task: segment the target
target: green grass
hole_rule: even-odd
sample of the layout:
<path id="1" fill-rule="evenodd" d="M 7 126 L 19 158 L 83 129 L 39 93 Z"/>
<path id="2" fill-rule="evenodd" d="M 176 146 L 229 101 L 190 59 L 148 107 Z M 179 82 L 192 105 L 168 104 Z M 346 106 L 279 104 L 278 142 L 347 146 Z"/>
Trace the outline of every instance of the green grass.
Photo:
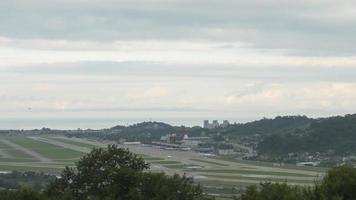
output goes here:
<path id="1" fill-rule="evenodd" d="M 216 162 L 204 160 L 198 159 L 189 159 L 191 160 L 200 162 L 210 164 L 221 166 L 228 166 L 228 165 Z"/>
<path id="2" fill-rule="evenodd" d="M 6 153 L 13 157 L 13 158 L 20 159 L 30 159 L 35 160 L 35 159 L 31 157 L 27 154 L 26 153 L 19 150 L 12 148 L 14 147 L 9 146 L 6 144 L 1 142 L 1 140 L 0 141 L 0 149 L 1 149 Z M 0 138 L 1 139 L 1 136 Z"/>
<path id="3" fill-rule="evenodd" d="M 150 156 L 143 154 L 135 154 L 142 157 L 143 158 L 145 158 L 150 157 Z"/>
<path id="4" fill-rule="evenodd" d="M 0 170 L 9 171 L 19 171 L 23 172 L 28 171 L 40 172 L 44 172 L 58 174 L 64 169 L 64 166 L 59 167 L 55 167 L 51 166 L 50 167 L 44 166 L 43 167 L 37 166 L 23 166 L 5 165 L 0 165 Z"/>
<path id="5" fill-rule="evenodd" d="M 75 140 L 70 140 L 70 138 L 66 139 L 65 138 L 49 137 L 43 137 L 49 139 L 54 140 L 65 143 L 77 146 L 89 148 L 90 149 L 94 148 L 98 148 L 100 147 L 95 145 L 82 142 L 74 141 Z"/>
<path id="6" fill-rule="evenodd" d="M 203 172 L 219 173 L 238 174 L 247 174 L 262 175 L 281 176 L 287 176 L 304 177 L 313 177 L 313 176 L 305 174 L 297 173 L 284 172 L 270 171 L 266 171 L 250 170 L 232 169 L 205 169 L 201 170 L 197 170 Z"/>
<path id="7" fill-rule="evenodd" d="M 163 158 L 155 157 L 146 157 L 148 156 L 144 157 L 143 156 L 144 160 L 149 161 L 158 161 L 165 160 Z"/>
<path id="8" fill-rule="evenodd" d="M 179 164 L 172 164 L 170 165 L 162 165 L 165 167 L 172 169 L 185 169 L 189 167 L 195 167 L 199 165 L 193 165 Z M 201 167 L 200 165 L 199 167 Z"/>
<path id="9" fill-rule="evenodd" d="M 36 159 L 27 154 L 26 153 L 19 150 L 15 149 L 11 147 L 7 149 L 3 149 L 3 151 L 4 151 L 10 155 L 11 156 L 15 158 L 24 159 L 22 158 L 26 159 L 29 159 L 36 160 Z"/>
<path id="10" fill-rule="evenodd" d="M 10 147 L 4 143 L 1 142 L 1 139 L 0 141 L 0 149 L 6 149 Z"/>
<path id="11" fill-rule="evenodd" d="M 157 164 L 180 164 L 181 162 L 170 160 L 164 160 L 160 161 L 154 161 L 148 163 Z"/>
<path id="12" fill-rule="evenodd" d="M 37 161 L 31 158 L 18 158 L 14 157 L 16 158 L 0 158 L 0 162 L 34 162 Z"/>
<path id="13" fill-rule="evenodd" d="M 215 200 L 232 200 L 232 198 L 224 197 L 216 197 Z"/>
<path id="14" fill-rule="evenodd" d="M 178 164 L 180 165 L 163 165 L 164 167 L 172 169 L 183 169 L 185 165 Z"/>
<path id="15" fill-rule="evenodd" d="M 206 186 L 211 187 L 224 187 L 228 188 L 235 187 L 240 187 L 242 188 L 250 185 L 254 185 L 251 183 L 244 183 L 240 182 L 224 181 L 219 180 L 203 179 L 195 179 L 195 182 L 200 184 L 206 187 Z"/>
<path id="16" fill-rule="evenodd" d="M 328 171 L 330 169 L 321 167 L 302 166 L 297 166 L 289 164 L 283 165 L 285 166 L 280 166 L 276 167 L 273 162 L 255 161 L 249 160 L 245 160 L 228 157 L 217 157 L 211 159 L 226 161 L 238 163 L 242 164 L 253 165 L 263 167 L 270 167 L 288 169 L 303 170 L 308 171 L 319 172 L 323 173 Z"/>
<path id="17" fill-rule="evenodd" d="M 227 176 L 215 175 L 203 174 L 203 176 L 214 178 L 226 179 L 233 180 L 238 180 L 242 181 L 245 180 L 249 180 L 261 182 L 267 181 L 278 182 L 296 183 L 302 183 L 309 184 L 314 183 L 314 180 L 297 180 L 293 179 L 277 178 L 276 177 L 270 178 L 263 178 L 253 177 L 235 176 Z"/>
<path id="18" fill-rule="evenodd" d="M 52 159 L 62 159 L 75 158 L 80 157 L 84 155 L 84 153 L 65 148 L 40 141 L 25 137 L 6 137 L 6 139 L 21 146 L 36 152 L 44 156 L 45 157 Z"/>

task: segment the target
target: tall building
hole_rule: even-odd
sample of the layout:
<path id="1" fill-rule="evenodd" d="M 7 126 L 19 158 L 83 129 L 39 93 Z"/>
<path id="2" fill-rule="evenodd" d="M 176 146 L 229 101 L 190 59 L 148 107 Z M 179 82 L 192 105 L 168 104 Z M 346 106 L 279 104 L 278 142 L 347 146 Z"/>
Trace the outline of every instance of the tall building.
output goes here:
<path id="1" fill-rule="evenodd" d="M 203 124 L 203 128 L 209 128 L 209 120 L 204 120 Z"/>
<path id="2" fill-rule="evenodd" d="M 212 128 L 218 128 L 219 127 L 219 123 L 218 120 L 213 120 L 212 124 Z"/>
<path id="3" fill-rule="evenodd" d="M 222 128 L 229 126 L 230 124 L 228 120 L 223 120 L 223 124 L 222 122 L 221 127 L 224 127 Z"/>
<path id="4" fill-rule="evenodd" d="M 218 121 L 219 120 L 213 120 L 211 124 L 209 121 L 210 120 L 204 120 L 203 124 L 203 128 L 211 129 L 220 127 L 220 125 Z"/>

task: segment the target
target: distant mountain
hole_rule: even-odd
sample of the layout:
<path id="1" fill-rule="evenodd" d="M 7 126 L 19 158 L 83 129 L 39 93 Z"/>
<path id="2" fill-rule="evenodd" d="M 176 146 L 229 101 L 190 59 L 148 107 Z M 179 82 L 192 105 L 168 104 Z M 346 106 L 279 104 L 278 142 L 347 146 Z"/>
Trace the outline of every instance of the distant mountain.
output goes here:
<path id="1" fill-rule="evenodd" d="M 351 115 L 347 115 L 313 120 L 307 128 L 303 129 L 297 129 L 293 132 L 289 132 L 288 134 L 282 134 L 266 136 L 264 140 L 259 144 L 258 149 L 260 153 L 268 155 L 282 155 L 291 152 L 324 152 L 329 150 L 333 150 L 338 154 L 351 154 L 356 153 L 356 114 Z"/>

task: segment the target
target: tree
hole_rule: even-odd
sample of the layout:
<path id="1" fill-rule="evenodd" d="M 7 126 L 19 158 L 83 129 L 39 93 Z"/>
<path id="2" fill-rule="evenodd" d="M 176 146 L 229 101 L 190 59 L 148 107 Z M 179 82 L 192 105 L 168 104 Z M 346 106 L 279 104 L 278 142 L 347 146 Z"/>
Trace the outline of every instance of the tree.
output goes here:
<path id="1" fill-rule="evenodd" d="M 350 166 L 340 166 L 342 167 L 335 168 L 329 171 L 327 175 L 325 176 L 320 185 L 320 188 L 323 196 L 325 200 L 334 200 L 338 199 L 347 200 L 352 200 L 356 199 L 356 169 Z"/>
<path id="2" fill-rule="evenodd" d="M 66 167 L 63 171 L 60 178 L 51 183 L 46 193 L 50 196 L 69 196 L 73 199 L 79 200 L 88 199 L 125 200 L 202 200 L 208 199 L 203 193 L 201 187 L 194 184 L 192 179 L 184 176 L 175 175 L 172 177 L 162 174 L 143 172 L 150 167 L 141 157 L 130 152 L 126 149 L 119 148 L 115 145 L 109 145 L 107 149 L 94 149 L 77 163 L 75 168 Z"/>
<path id="3" fill-rule="evenodd" d="M 259 187 L 255 186 L 249 186 L 241 195 L 237 200 L 356 200 L 356 169 L 350 166 L 342 166 L 330 170 L 320 182 L 316 182 L 314 186 L 310 187 L 291 186 L 284 183 L 262 183 Z"/>
<path id="4" fill-rule="evenodd" d="M 259 187 L 255 186 L 251 186 L 247 188 L 245 192 L 243 193 L 239 199 L 240 200 L 311 200 L 305 191 L 303 187 L 290 186 L 285 183 L 276 183 L 264 182 L 266 183 L 261 183 Z"/>

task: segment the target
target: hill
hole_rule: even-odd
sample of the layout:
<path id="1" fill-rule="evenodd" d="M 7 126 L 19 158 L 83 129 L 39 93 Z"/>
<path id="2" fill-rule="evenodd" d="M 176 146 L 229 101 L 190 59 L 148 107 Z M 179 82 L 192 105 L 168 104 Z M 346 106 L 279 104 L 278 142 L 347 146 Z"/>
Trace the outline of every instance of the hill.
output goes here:
<path id="1" fill-rule="evenodd" d="M 231 125 L 225 128 L 218 128 L 211 131 L 215 132 L 218 131 L 218 132 L 233 136 L 234 135 L 249 135 L 258 134 L 262 135 L 283 134 L 291 133 L 298 129 L 303 130 L 307 128 L 315 120 L 304 116 L 279 116 L 273 119 L 263 118 L 263 119 L 251 122 Z"/>
<path id="2" fill-rule="evenodd" d="M 274 135 L 266 136 L 264 140 L 258 145 L 258 151 L 263 154 L 270 155 L 279 155 L 286 154 L 290 152 L 321 152 L 332 151 L 338 154 L 352 154 L 356 153 L 356 147 L 355 143 L 356 139 L 356 114 L 349 115 L 325 118 L 314 120 L 305 130 L 298 129 L 290 133 L 282 135 Z"/>

